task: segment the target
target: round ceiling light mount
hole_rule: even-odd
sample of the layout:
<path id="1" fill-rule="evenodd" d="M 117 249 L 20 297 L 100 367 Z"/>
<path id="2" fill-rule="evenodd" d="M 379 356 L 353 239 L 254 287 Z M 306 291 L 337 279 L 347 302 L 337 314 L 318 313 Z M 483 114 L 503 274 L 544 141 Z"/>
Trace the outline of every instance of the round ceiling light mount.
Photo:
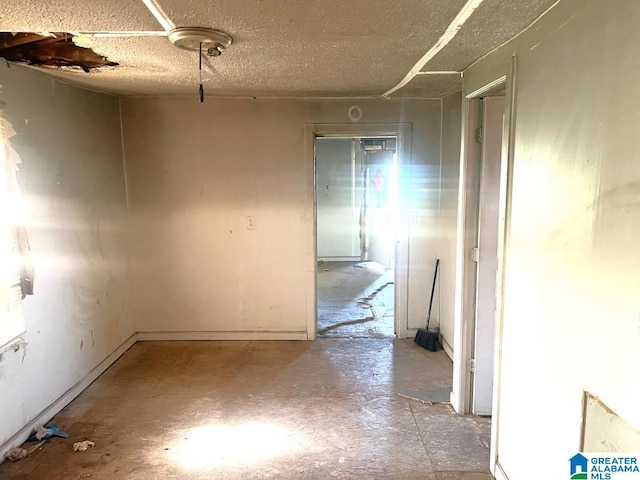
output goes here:
<path id="1" fill-rule="evenodd" d="M 168 38 L 175 47 L 185 50 L 194 51 L 199 51 L 202 45 L 202 51 L 211 56 L 219 56 L 223 50 L 229 47 L 232 42 L 232 38 L 224 32 L 213 29 L 201 27 L 179 27 L 172 30 L 168 33 Z"/>

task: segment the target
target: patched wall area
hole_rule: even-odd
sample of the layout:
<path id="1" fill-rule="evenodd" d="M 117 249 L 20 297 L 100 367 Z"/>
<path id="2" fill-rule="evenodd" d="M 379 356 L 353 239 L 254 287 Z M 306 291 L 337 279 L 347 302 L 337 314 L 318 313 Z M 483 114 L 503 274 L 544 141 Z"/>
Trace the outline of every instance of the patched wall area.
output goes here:
<path id="1" fill-rule="evenodd" d="M 581 451 L 588 452 L 640 452 L 640 430 L 632 426 L 595 397 L 585 391 L 582 446 Z"/>

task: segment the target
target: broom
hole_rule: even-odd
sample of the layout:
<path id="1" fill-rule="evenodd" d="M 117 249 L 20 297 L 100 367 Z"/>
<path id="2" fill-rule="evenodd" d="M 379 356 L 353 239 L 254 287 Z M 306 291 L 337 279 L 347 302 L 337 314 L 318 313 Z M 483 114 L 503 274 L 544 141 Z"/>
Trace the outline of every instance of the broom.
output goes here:
<path id="1" fill-rule="evenodd" d="M 418 330 L 414 339 L 414 342 L 421 347 L 433 352 L 437 351 L 438 343 L 438 332 L 429 331 L 430 320 L 434 295 L 440 259 L 436 259 L 436 263 L 434 277 L 432 288 L 427 320 L 426 328 Z"/>

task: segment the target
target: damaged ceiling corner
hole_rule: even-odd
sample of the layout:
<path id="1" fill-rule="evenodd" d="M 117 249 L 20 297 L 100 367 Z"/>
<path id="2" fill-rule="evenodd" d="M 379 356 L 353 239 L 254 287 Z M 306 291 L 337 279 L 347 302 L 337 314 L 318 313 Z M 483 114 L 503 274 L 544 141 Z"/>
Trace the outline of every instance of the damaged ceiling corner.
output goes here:
<path id="1" fill-rule="evenodd" d="M 74 42 L 75 34 L 63 32 L 40 33 L 22 32 L 18 33 L 6 32 L 0 32 L 0 57 L 11 62 L 25 63 L 30 65 L 54 68 L 59 68 L 72 71 L 80 69 L 87 73 L 96 69 L 110 68 L 118 66 L 118 63 L 109 61 L 106 57 L 99 55 L 90 48 L 78 45 Z"/>

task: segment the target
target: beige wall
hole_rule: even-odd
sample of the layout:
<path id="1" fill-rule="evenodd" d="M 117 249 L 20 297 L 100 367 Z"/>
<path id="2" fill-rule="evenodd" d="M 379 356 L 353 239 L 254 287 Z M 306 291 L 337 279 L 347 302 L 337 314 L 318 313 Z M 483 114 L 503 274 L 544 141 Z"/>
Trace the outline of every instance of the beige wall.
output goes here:
<path id="1" fill-rule="evenodd" d="M 442 142 L 441 175 L 438 228 L 438 254 L 441 261 L 438 286 L 439 307 L 438 312 L 440 331 L 444 340 L 444 347 L 448 354 L 452 357 L 454 341 L 455 295 L 456 251 L 458 237 L 457 232 L 457 223 L 460 162 L 462 99 L 461 91 L 442 98 Z"/>
<path id="2" fill-rule="evenodd" d="M 7 350 L 0 357 L 0 446 L 87 374 L 134 333 L 134 324 L 127 312 L 126 220 L 127 216 L 119 120 L 118 99 L 67 86 L 43 75 L 17 66 L 7 67 L 4 62 L 0 66 L 1 101 L 6 104 L 1 113 L 13 126 L 17 134 L 10 143 L 22 160 L 18 177 L 26 205 L 24 221 L 29 233 L 36 269 L 35 296 L 25 298 L 23 307 L 27 331 L 19 351 Z"/>
<path id="3" fill-rule="evenodd" d="M 465 72 L 465 91 L 471 91 L 506 72 L 506 64 L 514 53 L 517 61 L 515 136 L 512 209 L 506 261 L 504 320 L 500 402 L 498 421 L 498 460 L 510 479 L 526 480 L 540 477 L 535 468 L 530 468 L 530 458 L 543 459 L 546 478 L 566 478 L 569 458 L 579 450 L 583 389 L 593 393 L 635 429 L 640 429 L 640 306 L 640 163 L 637 138 L 640 127 L 640 71 L 636 49 L 640 39 L 640 3 L 633 1 L 563 0 L 530 30 Z"/>
<path id="4" fill-rule="evenodd" d="M 353 100 L 209 99 L 200 105 L 195 98 L 139 98 L 122 99 L 126 158 L 132 222 L 132 256 L 135 275 L 135 305 L 138 331 L 152 332 L 175 331 L 198 332 L 288 332 L 305 339 L 313 290 L 314 259 L 312 165 L 305 152 L 305 124 L 349 123 L 347 112 L 350 106 L 357 103 L 363 111 L 362 123 L 412 122 L 412 158 L 405 163 L 407 203 L 410 215 L 409 327 L 420 327 L 426 318 L 432 264 L 436 254 L 435 222 L 438 198 L 440 101 Z M 246 215 L 256 216 L 256 230 L 246 230 Z"/>

